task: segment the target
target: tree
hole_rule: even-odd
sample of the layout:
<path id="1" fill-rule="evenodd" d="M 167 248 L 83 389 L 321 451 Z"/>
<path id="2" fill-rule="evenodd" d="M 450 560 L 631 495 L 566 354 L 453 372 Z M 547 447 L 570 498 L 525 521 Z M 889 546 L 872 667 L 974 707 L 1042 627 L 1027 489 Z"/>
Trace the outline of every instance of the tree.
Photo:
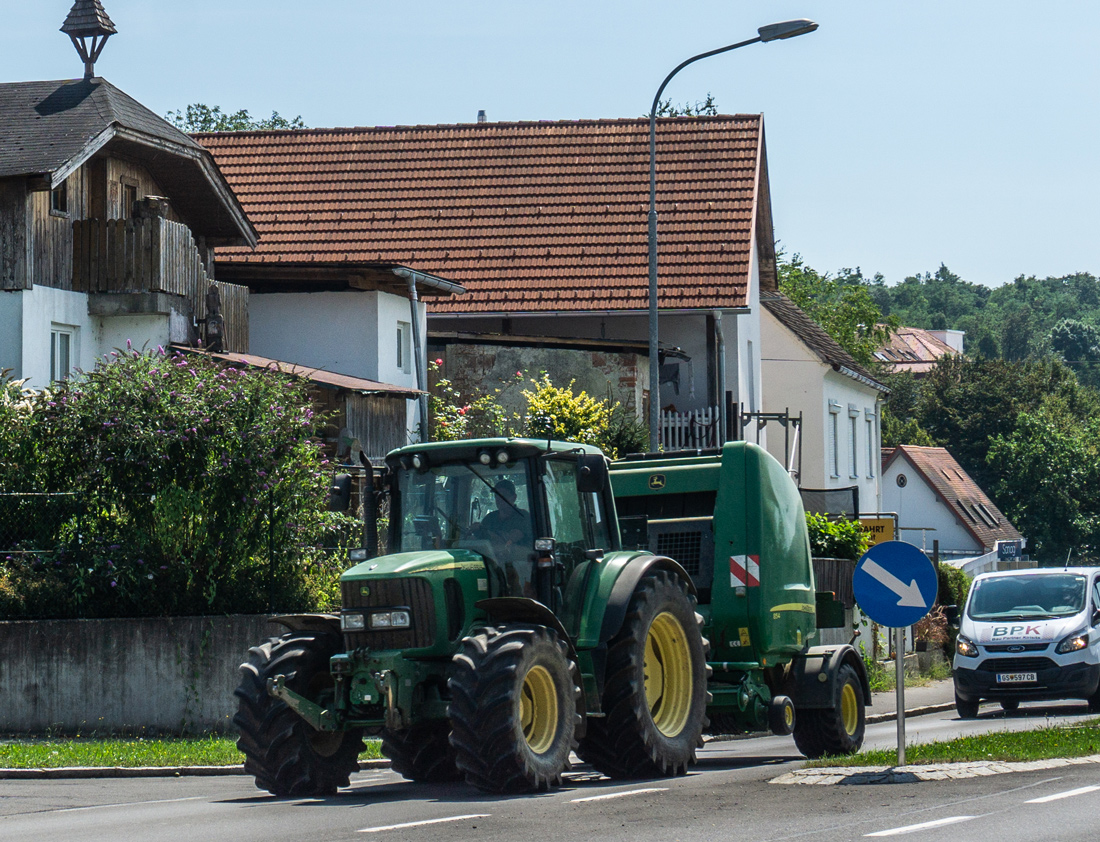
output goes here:
<path id="1" fill-rule="evenodd" d="M 895 447 L 901 445 L 936 446 L 937 442 L 931 436 L 920 424 L 916 417 L 919 394 L 919 386 L 911 371 L 880 374 L 881 379 L 891 390 L 887 403 L 883 406 L 882 414 L 881 442 L 883 447 Z"/>
<path id="2" fill-rule="evenodd" d="M 656 117 L 703 116 L 718 116 L 718 110 L 712 94 L 708 92 L 705 100 L 697 101 L 693 104 L 689 103 L 674 105 L 670 99 L 659 101 L 656 111 Z"/>
<path id="3" fill-rule="evenodd" d="M 1002 500 L 1005 513 L 1028 539 L 1032 555 L 1049 562 L 1064 559 L 1069 550 L 1081 561 L 1094 563 L 1100 553 L 1100 419 L 1078 419 L 1063 396 L 1050 396 L 1035 412 L 1022 412 L 1012 433 L 995 436 L 990 445 L 988 461 L 997 478 L 993 489 L 997 498 Z"/>
<path id="4" fill-rule="evenodd" d="M 854 282 L 851 272 L 837 279 L 818 272 L 804 263 L 797 252 L 789 261 L 779 254 L 777 268 L 780 290 L 790 298 L 831 336 L 859 363 L 868 367 L 876 367 L 874 352 L 887 342 L 891 333 L 899 324 L 895 317 L 884 317 L 867 288 L 859 281 Z"/>
<path id="5" fill-rule="evenodd" d="M 1051 331 L 1050 343 L 1053 350 L 1060 354 L 1065 363 L 1072 364 L 1094 362 L 1100 359 L 1100 331 L 1095 326 L 1073 319 L 1061 319 Z"/>
<path id="6" fill-rule="evenodd" d="M 931 369 L 922 382 L 913 415 L 935 440 L 945 442 L 961 465 L 982 488 L 992 488 L 998 477 L 987 461 L 990 443 L 995 437 L 1011 437 L 1022 413 L 1037 411 L 1048 394 L 1061 396 L 1069 413 L 1079 419 L 1097 415 L 1097 393 L 1080 386 L 1072 371 L 1055 359 L 1029 360 L 1017 363 L 982 358 L 970 359 L 952 356 L 943 359 Z"/>
<path id="7" fill-rule="evenodd" d="M 268 119 L 253 119 L 247 110 L 240 110 L 232 114 L 224 113 L 219 106 L 210 107 L 204 104 L 198 103 L 188 105 L 185 111 L 168 111 L 164 117 L 182 131 L 189 133 L 303 129 L 307 128 L 300 115 L 289 120 L 274 111 Z"/>

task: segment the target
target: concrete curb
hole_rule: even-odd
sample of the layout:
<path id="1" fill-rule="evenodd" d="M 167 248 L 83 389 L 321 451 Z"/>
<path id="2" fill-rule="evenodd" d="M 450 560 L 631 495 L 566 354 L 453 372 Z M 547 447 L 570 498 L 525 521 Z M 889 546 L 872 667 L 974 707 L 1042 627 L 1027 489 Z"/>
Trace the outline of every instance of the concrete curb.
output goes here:
<path id="1" fill-rule="evenodd" d="M 922 706 L 918 708 L 913 708 L 905 710 L 905 715 L 907 719 L 913 717 L 933 713 L 952 710 L 956 707 L 953 702 Z M 896 720 L 897 716 L 897 711 L 891 711 L 886 713 L 870 715 L 866 717 L 866 724 L 874 724 L 883 722 Z"/>
<path id="2" fill-rule="evenodd" d="M 201 776 L 225 776 L 246 774 L 243 765 L 224 766 L 141 767 L 70 767 L 23 769 L 0 769 L 0 779 L 23 780 L 108 778 L 178 777 Z M 361 760 L 359 764 L 359 771 L 382 768 L 389 768 L 391 762 L 387 759 Z"/>
<path id="3" fill-rule="evenodd" d="M 769 783 L 784 785 L 855 785 L 909 783 L 965 779 L 1006 773 L 1031 771 L 1060 768 L 1067 766 L 1100 763 L 1100 754 L 1084 757 L 1060 758 L 1023 762 L 990 761 L 907 766 L 899 767 L 819 767 L 797 770 L 772 779 Z"/>

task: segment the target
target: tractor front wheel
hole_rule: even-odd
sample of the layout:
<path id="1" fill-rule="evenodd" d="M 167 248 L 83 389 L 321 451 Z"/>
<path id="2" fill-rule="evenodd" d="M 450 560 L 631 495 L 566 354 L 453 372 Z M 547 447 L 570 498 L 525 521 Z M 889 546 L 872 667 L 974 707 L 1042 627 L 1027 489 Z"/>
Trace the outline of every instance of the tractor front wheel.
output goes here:
<path id="1" fill-rule="evenodd" d="M 683 580 L 668 572 L 660 571 L 643 576 L 631 598 L 622 628 L 609 643 L 602 718 L 591 718 L 577 754 L 601 773 L 613 778 L 659 777 L 684 775 L 702 741 L 702 732 L 707 723 L 705 711 L 708 700 L 707 683 L 706 642 L 701 633 L 702 618 L 694 611 L 695 601 Z"/>
<path id="2" fill-rule="evenodd" d="M 576 665 L 570 658 L 564 643 L 553 631 L 538 625 L 504 625 L 464 638 L 453 660 L 453 671 L 448 683 L 453 698 L 449 708 L 452 744 L 457 765 L 469 783 L 485 791 L 500 793 L 545 790 L 560 785 L 562 773 L 569 768 L 569 755 L 574 748 L 580 690 Z"/>
<path id="3" fill-rule="evenodd" d="M 361 728 L 338 731 L 317 731 L 282 701 L 267 694 L 267 679 L 283 674 L 287 688 L 321 704 L 330 704 L 334 684 L 329 669 L 329 658 L 340 650 L 341 641 L 338 635 L 298 631 L 275 638 L 250 649 L 248 660 L 240 666 L 241 682 L 234 694 L 238 697 L 238 710 L 233 720 L 239 732 L 237 747 L 245 756 L 245 771 L 255 777 L 257 787 L 279 796 L 316 796 L 334 794 L 339 787 L 349 786 L 349 775 L 358 770 L 358 757 L 364 747 Z"/>
<path id="4" fill-rule="evenodd" d="M 446 721 L 417 725 L 401 731 L 383 730 L 381 751 L 391 762 L 394 771 L 411 781 L 433 783 L 461 780 L 462 776 L 456 765 L 454 751 L 449 741 L 450 725 Z"/>

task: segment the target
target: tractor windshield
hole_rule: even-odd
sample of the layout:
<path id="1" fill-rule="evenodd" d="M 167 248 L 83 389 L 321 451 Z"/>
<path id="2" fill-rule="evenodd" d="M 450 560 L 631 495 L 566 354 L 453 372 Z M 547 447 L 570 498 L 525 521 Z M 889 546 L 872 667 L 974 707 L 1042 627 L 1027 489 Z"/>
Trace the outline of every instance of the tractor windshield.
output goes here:
<path id="1" fill-rule="evenodd" d="M 456 463 L 434 466 L 424 471 L 404 470 L 399 473 L 397 504 L 400 529 L 393 530 L 397 543 L 392 552 L 406 552 L 433 549 L 468 549 L 481 555 L 489 568 L 491 595 L 533 596 L 534 534 L 528 466 L 525 461 L 511 464 L 487 466 L 477 463 Z"/>

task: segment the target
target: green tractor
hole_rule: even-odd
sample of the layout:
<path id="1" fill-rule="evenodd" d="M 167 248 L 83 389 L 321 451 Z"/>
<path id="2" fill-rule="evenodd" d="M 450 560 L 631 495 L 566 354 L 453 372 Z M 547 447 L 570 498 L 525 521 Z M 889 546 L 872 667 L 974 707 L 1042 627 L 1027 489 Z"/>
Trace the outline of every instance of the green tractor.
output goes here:
<path id="1" fill-rule="evenodd" d="M 251 649 L 238 690 L 238 744 L 259 787 L 281 796 L 322 795 L 348 784 L 366 735 L 378 735 L 395 771 L 414 781 L 460 780 L 495 793 L 539 791 L 559 785 L 572 753 L 613 779 L 683 775 L 693 762 L 710 717 L 726 731 L 767 728 L 794 736 L 808 756 L 859 748 L 869 690 L 861 661 L 849 646 L 810 648 L 817 611 L 805 525 L 797 490 L 776 462 L 757 446 L 734 442 L 707 456 L 644 458 L 611 466 L 598 449 L 578 444 L 518 439 L 487 439 L 415 445 L 389 454 L 385 482 L 390 501 L 389 554 L 361 562 L 341 575 L 341 614 L 275 617 L 288 632 Z M 741 586 L 724 584 L 735 556 L 760 558 L 754 579 Z M 714 634 L 722 650 L 707 662 Z M 622 522 L 622 536 L 616 505 L 630 510 Z"/>

